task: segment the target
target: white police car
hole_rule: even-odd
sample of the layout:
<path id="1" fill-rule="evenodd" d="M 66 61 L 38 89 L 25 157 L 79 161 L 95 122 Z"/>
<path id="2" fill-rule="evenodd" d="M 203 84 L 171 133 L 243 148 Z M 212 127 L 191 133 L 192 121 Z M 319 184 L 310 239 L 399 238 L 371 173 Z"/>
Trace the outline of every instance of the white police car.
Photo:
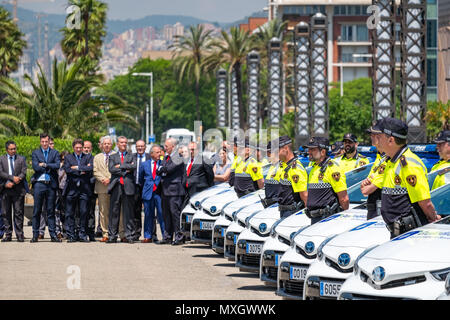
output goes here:
<path id="1" fill-rule="evenodd" d="M 264 190 L 257 190 L 234 201 L 230 203 L 223 207 L 222 211 L 219 217 L 214 224 L 212 236 L 212 248 L 216 253 L 223 254 L 224 252 L 224 242 L 225 234 L 226 230 L 233 220 L 233 213 L 242 208 L 256 203 L 260 203 L 261 199 L 265 196 Z"/>
<path id="2" fill-rule="evenodd" d="M 434 195 L 432 201 L 438 213 L 443 216 L 441 220 L 407 232 L 360 255 L 354 265 L 354 272 L 342 285 L 338 298 L 343 299 L 437 299 L 445 290 L 445 281 L 450 271 L 450 212 L 449 191 L 450 185 L 446 185 L 433 191 Z"/>
<path id="3" fill-rule="evenodd" d="M 192 241 L 202 243 L 211 244 L 212 234 L 213 229 L 215 221 L 218 219 L 222 210 L 225 205 L 238 199 L 238 197 L 234 189 L 224 189 L 223 192 L 219 192 L 218 194 L 211 196 L 204 200 L 201 205 L 203 210 L 197 210 L 192 218 L 191 227 L 191 232 L 190 236 Z"/>
<path id="4" fill-rule="evenodd" d="M 276 203 L 246 218 L 245 224 L 246 226 L 239 235 L 237 241 L 235 251 L 235 262 L 240 271 L 259 272 L 259 267 L 260 257 L 265 240 L 269 237 L 271 228 L 274 223 L 280 219 L 280 215 L 278 207 L 278 203 Z"/>
<path id="5" fill-rule="evenodd" d="M 183 209 L 180 215 L 180 229 L 186 238 L 190 236 L 190 233 L 192 218 L 196 211 L 203 209 L 202 208 L 201 203 L 209 197 L 228 190 L 234 190 L 227 182 L 225 182 L 213 186 L 201 192 L 197 193 L 190 198 L 189 202 Z"/>
<path id="6" fill-rule="evenodd" d="M 445 292 L 441 294 L 438 298 L 438 300 L 450 300 L 450 272 L 447 276 L 445 283 Z"/>
<path id="7" fill-rule="evenodd" d="M 277 280 L 278 262 L 285 251 L 289 249 L 293 235 L 301 228 L 310 225 L 311 221 L 305 214 L 303 210 L 298 212 L 276 222 L 272 227 L 270 233 L 270 237 L 267 238 L 262 249 L 260 264 L 260 280 L 264 282 L 267 285 L 276 286 Z"/>
<path id="8" fill-rule="evenodd" d="M 318 251 L 318 256 L 315 262 L 309 268 L 306 277 L 303 299 L 317 298 L 324 299 L 336 299 L 340 288 L 346 279 L 351 276 L 356 258 L 366 250 L 390 240 L 390 233 L 387 229 L 384 221 L 380 215 L 348 231 L 330 238 L 323 242 Z M 446 193 L 445 189 L 450 190 L 450 185 L 441 189 L 437 189 L 431 192 L 431 200 L 438 204 L 441 197 Z"/>
<path id="9" fill-rule="evenodd" d="M 264 209 L 264 208 L 261 202 L 256 202 L 255 204 L 249 205 L 238 210 L 232 213 L 233 217 L 233 221 L 228 227 L 225 232 L 224 247 L 224 257 L 228 258 L 228 260 L 233 261 L 235 260 L 235 246 L 240 233 L 246 228 L 245 223 L 246 219 L 251 215 L 259 211 Z"/>

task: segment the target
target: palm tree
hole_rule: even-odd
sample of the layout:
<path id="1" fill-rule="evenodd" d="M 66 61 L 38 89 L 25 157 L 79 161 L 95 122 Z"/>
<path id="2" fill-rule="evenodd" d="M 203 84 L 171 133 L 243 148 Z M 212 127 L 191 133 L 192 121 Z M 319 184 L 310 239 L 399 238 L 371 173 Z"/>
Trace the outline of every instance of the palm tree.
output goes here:
<path id="1" fill-rule="evenodd" d="M 280 18 L 276 18 L 267 22 L 267 23 L 261 26 L 253 32 L 252 36 L 254 39 L 254 50 L 260 52 L 261 58 L 267 65 L 268 49 L 269 43 L 272 38 L 277 38 L 281 40 L 283 45 L 284 41 L 283 33 L 286 29 L 287 21 L 283 22 Z"/>
<path id="2" fill-rule="evenodd" d="M 236 27 L 232 27 L 230 30 L 230 34 L 224 31 L 221 32 L 222 37 L 219 41 L 215 41 L 212 45 L 215 49 L 213 53 L 205 59 L 205 66 L 207 70 L 214 70 L 225 65 L 228 65 L 228 71 L 230 74 L 234 71 L 236 78 L 238 99 L 240 118 L 240 128 L 247 128 L 246 114 L 243 102 L 242 80 L 241 69 L 245 63 L 247 58 L 247 54 L 250 52 L 253 45 L 253 40 L 248 32 Z"/>
<path id="3" fill-rule="evenodd" d="M 46 132 L 55 137 L 70 138 L 78 137 L 82 134 L 100 130 L 103 125 L 107 123 L 121 122 L 136 126 L 139 126 L 132 115 L 137 109 L 129 106 L 117 97 L 111 94 L 104 96 L 91 96 L 94 87 L 100 87 L 99 77 L 89 76 L 83 76 L 80 72 L 86 62 L 84 58 L 71 65 L 65 61 L 58 63 L 55 58 L 52 67 L 52 83 L 49 83 L 40 65 L 36 83 L 32 80 L 30 76 L 26 74 L 25 79 L 29 82 L 33 89 L 31 94 L 22 91 L 19 85 L 12 81 L 6 81 L 0 78 L 0 93 L 6 94 L 9 105 L 25 111 L 26 122 L 34 134 Z M 107 104 L 108 108 L 101 108 Z"/>
<path id="4" fill-rule="evenodd" d="M 102 49 L 103 39 L 106 35 L 106 29 L 105 31 L 106 22 L 107 4 L 96 0 L 69 0 L 69 4 L 79 7 L 80 9 L 82 23 L 80 29 L 63 27 L 60 31 L 64 34 L 61 43 L 62 50 L 70 64 L 82 57 L 87 57 L 91 62 L 85 65 L 91 75 L 95 71 L 98 62 L 102 54 L 101 47 Z"/>
<path id="5" fill-rule="evenodd" d="M 188 35 L 184 36 L 177 36 L 174 44 L 169 47 L 170 49 L 174 49 L 174 59 L 173 66 L 175 71 L 178 75 L 178 81 L 181 82 L 185 77 L 189 82 L 194 78 L 196 101 L 196 116 L 197 120 L 200 120 L 200 104 L 199 100 L 200 92 L 200 80 L 204 74 L 205 69 L 203 61 L 206 53 L 210 50 L 211 42 L 211 34 L 212 30 L 205 31 L 203 25 L 198 25 L 194 26 L 190 26 Z"/>
<path id="6" fill-rule="evenodd" d="M 26 41 L 22 39 L 24 35 L 13 21 L 11 17 L 9 12 L 2 7 L 0 7 L 0 76 L 8 76 L 8 74 L 17 70 L 20 58 L 23 54 L 23 50 L 26 46 Z"/>

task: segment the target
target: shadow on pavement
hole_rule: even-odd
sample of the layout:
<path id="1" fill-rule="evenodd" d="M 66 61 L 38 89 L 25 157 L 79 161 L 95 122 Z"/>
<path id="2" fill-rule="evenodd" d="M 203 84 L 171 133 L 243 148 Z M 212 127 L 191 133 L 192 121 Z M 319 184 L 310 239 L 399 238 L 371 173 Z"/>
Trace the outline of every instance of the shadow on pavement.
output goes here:
<path id="1" fill-rule="evenodd" d="M 244 290 L 261 291 L 271 291 L 275 292 L 276 290 L 276 288 L 263 285 L 250 285 L 248 286 L 244 286 L 237 289 L 240 290 Z"/>
<path id="2" fill-rule="evenodd" d="M 216 254 L 197 254 L 199 255 L 194 255 L 191 257 L 200 258 L 220 258 L 222 257 Z"/>
<path id="3" fill-rule="evenodd" d="M 259 277 L 258 274 L 250 273 L 236 273 L 234 274 L 230 274 L 226 275 L 229 277 L 244 278 L 257 278 Z"/>
<path id="4" fill-rule="evenodd" d="M 182 248 L 186 248 L 201 249 L 207 249 L 211 250 L 211 246 L 206 245 L 202 244 L 197 244 L 199 245 L 194 244 L 190 244 L 188 245 L 183 245 Z"/>
<path id="5" fill-rule="evenodd" d="M 233 263 L 218 263 L 220 264 L 216 264 L 213 266 L 222 267 L 235 267 L 235 264 Z"/>

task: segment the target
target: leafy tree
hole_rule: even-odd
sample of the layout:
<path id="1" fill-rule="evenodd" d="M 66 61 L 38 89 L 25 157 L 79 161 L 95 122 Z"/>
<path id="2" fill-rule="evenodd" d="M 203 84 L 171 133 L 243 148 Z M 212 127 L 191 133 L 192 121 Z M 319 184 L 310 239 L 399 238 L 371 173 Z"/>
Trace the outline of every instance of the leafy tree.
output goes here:
<path id="1" fill-rule="evenodd" d="M 205 53 L 209 51 L 211 46 L 211 34 L 212 30 L 205 31 L 203 25 L 199 25 L 195 26 L 190 26 L 188 35 L 178 36 L 174 44 L 170 47 L 176 50 L 174 54 L 175 58 L 173 66 L 180 82 L 185 78 L 190 82 L 192 78 L 194 79 L 196 103 L 196 119 L 200 121 L 200 82 L 201 78 L 205 73 L 204 57 Z"/>
<path id="2" fill-rule="evenodd" d="M 26 41 L 22 39 L 24 35 L 13 21 L 10 14 L 7 10 L 0 6 L 0 76 L 8 76 L 8 74 L 17 70 L 20 58 L 23 54 L 23 50 L 26 46 Z"/>
<path id="3" fill-rule="evenodd" d="M 431 140 L 436 137 L 437 134 L 442 130 L 450 130 L 450 100 L 446 103 L 436 101 L 432 102 L 428 102 L 427 109 L 427 113 L 425 118 L 427 122 L 427 133 L 429 140 Z"/>

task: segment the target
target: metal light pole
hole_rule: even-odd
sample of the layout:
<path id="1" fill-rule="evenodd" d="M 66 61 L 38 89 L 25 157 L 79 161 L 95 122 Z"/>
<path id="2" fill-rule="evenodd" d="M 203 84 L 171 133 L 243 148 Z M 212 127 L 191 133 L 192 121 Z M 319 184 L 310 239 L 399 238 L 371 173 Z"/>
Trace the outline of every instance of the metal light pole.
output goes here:
<path id="1" fill-rule="evenodd" d="M 153 139 L 154 135 L 153 128 L 153 73 L 151 72 L 149 73 L 132 73 L 132 76 L 146 76 L 150 77 L 150 135 Z M 149 124 L 148 126 L 149 118 L 149 113 L 148 106 L 146 106 L 146 143 L 149 143 Z"/>
<path id="2" fill-rule="evenodd" d="M 255 51 L 251 51 L 247 56 L 247 69 L 248 77 L 247 75 L 248 87 L 248 121 L 250 136 L 256 135 L 258 129 L 259 101 L 259 85 L 260 63 L 260 57 L 259 53 Z"/>
<path id="3" fill-rule="evenodd" d="M 226 119 L 227 117 L 227 71 L 221 67 L 216 74 L 216 97 L 217 119 L 217 126 L 221 128 L 226 127 L 227 123 Z"/>
<path id="4" fill-rule="evenodd" d="M 269 45 L 269 120 L 268 118 L 269 127 L 278 127 L 281 121 L 282 95 L 282 52 L 281 43 L 280 39 L 276 38 L 271 38 Z"/>

